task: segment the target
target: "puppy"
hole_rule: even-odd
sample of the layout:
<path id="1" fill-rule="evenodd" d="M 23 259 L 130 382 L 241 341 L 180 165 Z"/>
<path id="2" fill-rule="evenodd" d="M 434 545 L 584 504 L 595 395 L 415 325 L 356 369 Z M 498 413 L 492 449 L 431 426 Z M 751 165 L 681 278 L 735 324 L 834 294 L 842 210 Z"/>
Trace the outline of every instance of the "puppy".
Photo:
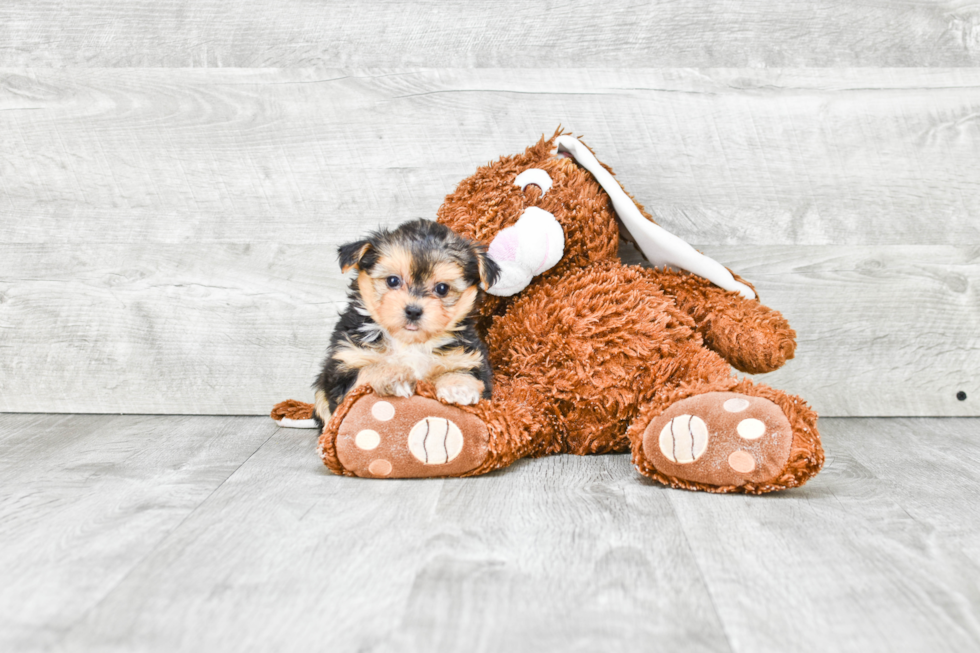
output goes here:
<path id="1" fill-rule="evenodd" d="M 439 399 L 464 406 L 491 396 L 491 370 L 485 345 L 475 333 L 474 314 L 482 295 L 480 284 L 489 289 L 498 279 L 499 268 L 487 255 L 485 249 L 438 223 L 421 219 L 403 224 L 394 230 L 383 229 L 370 234 L 368 238 L 341 246 L 338 250 L 340 266 L 345 273 L 353 268 L 359 272 L 349 288 L 349 303 L 335 328 L 324 365 L 316 383 L 315 418 L 321 428 L 352 388 L 369 384 L 378 394 L 411 397 L 420 379 L 434 383 Z"/>

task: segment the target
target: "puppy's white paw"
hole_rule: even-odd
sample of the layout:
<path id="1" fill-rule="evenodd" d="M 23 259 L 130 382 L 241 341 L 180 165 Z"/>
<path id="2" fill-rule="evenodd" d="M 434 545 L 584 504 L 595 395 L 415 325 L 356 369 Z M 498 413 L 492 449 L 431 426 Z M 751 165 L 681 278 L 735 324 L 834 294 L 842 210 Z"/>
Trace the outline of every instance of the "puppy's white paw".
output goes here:
<path id="1" fill-rule="evenodd" d="M 407 381 L 399 381 L 391 384 L 391 394 L 398 397 L 409 398 L 413 396 L 415 392 L 415 384 Z"/>
<path id="2" fill-rule="evenodd" d="M 384 396 L 396 396 L 405 398 L 409 398 L 413 396 L 415 392 L 415 383 L 411 381 L 388 379 L 381 382 L 377 382 L 370 384 L 377 394 Z"/>
<path id="3" fill-rule="evenodd" d="M 463 385 L 451 385 L 442 387 L 437 390 L 437 397 L 449 403 L 460 405 L 470 405 L 475 404 L 481 399 L 481 392 L 477 389 L 471 386 Z"/>

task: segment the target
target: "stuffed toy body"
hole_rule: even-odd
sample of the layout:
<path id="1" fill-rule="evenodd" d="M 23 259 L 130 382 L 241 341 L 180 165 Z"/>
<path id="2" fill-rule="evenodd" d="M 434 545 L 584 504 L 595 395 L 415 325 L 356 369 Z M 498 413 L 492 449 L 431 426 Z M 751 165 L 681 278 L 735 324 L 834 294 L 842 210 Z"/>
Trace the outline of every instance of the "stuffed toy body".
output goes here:
<path id="1" fill-rule="evenodd" d="M 412 398 L 378 396 L 368 387 L 356 387 L 336 410 L 320 435 L 319 450 L 325 465 L 337 474 L 379 478 L 471 476 L 504 467 L 521 458 L 563 453 L 583 455 L 630 451 L 637 472 L 672 487 L 720 492 L 762 493 L 799 486 L 819 471 L 824 461 L 814 413 L 802 399 L 734 375 L 733 368 L 754 374 L 776 370 L 795 354 L 795 333 L 780 314 L 759 302 L 751 285 L 658 226 L 581 142 L 560 131 L 525 150 L 483 167 L 457 187 L 438 210 L 438 222 L 485 246 L 503 272 L 481 307 L 478 328 L 488 347 L 494 373 L 493 398 L 468 407 L 439 402 L 433 388 L 421 383 Z M 624 264 L 617 255 L 621 225 L 655 267 Z M 310 405 L 286 401 L 273 411 L 274 419 L 309 417 Z"/>

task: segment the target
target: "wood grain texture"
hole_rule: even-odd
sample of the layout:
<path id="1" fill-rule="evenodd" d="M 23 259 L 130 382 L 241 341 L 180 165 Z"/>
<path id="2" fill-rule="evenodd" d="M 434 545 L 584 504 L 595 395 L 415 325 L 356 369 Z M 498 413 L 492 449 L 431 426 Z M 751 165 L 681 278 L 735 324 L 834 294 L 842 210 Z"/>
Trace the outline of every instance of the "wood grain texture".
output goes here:
<path id="1" fill-rule="evenodd" d="M 515 67 L 664 66 L 968 66 L 980 63 L 980 13 L 974 4 L 951 0 L 913 4 L 890 0 L 868 3 L 839 3 L 826 0 L 777 4 L 756 0 L 721 5 L 705 0 L 655 0 L 651 2 L 598 4 L 583 0 L 537 3 L 503 0 L 491 3 L 450 0 L 439 2 L 320 2 L 247 0 L 231 5 L 213 0 L 79 0 L 69 3 L 53 0 L 8 0 L 0 13 L 0 36 L 5 44 L 0 64 L 29 66 L 258 67 L 314 65 Z"/>
<path id="2" fill-rule="evenodd" d="M 791 492 L 759 501 L 734 495 L 713 503 L 696 494 L 670 492 L 670 499 L 689 539 L 699 545 L 692 547 L 734 650 L 861 651 L 973 651 L 980 647 L 980 563 L 964 546 L 976 542 L 980 525 L 975 508 L 976 462 L 980 449 L 977 420 L 876 419 L 820 421 L 828 454 L 825 471 L 799 493 Z"/>
<path id="3" fill-rule="evenodd" d="M 82 650 L 97 648 L 101 642 L 152 642 L 155 650 L 308 650 L 329 642 L 330 651 L 380 651 L 629 650 L 653 639 L 678 650 L 726 650 L 725 637 L 665 496 L 658 494 L 644 501 L 624 502 L 623 486 L 635 482 L 622 456 L 593 462 L 559 459 L 543 466 L 535 462 L 518 465 L 510 473 L 473 480 L 396 481 L 389 483 L 363 483 L 329 475 L 318 461 L 310 431 L 282 431 L 199 509 L 145 565 L 65 636 L 66 647 Z M 235 629 L 213 626 L 230 622 L 244 625 Z M 185 625 L 182 630 L 169 627 L 172 618 Z"/>
<path id="4" fill-rule="evenodd" d="M 980 247 L 936 247 L 896 246 L 867 248 L 822 246 L 805 248 L 765 247 L 710 248 L 728 265 L 757 283 L 763 301 L 784 313 L 799 334 L 797 356 L 779 371 L 754 378 L 769 385 L 801 395 L 826 416 L 929 415 L 980 415 L 980 332 L 975 326 L 980 323 Z M 956 398 L 963 391 L 966 401 Z"/>
<path id="5" fill-rule="evenodd" d="M 980 121 L 980 70 L 452 70 L 396 71 L 103 70 L 35 71 L 0 72 L 0 127 L 5 139 L 0 165 L 0 242 L 335 242 L 373 226 L 433 215 L 447 193 L 485 162 L 520 151 L 560 123 L 582 136 L 664 226 L 690 241 L 717 244 L 960 244 L 980 242 Z"/>
<path id="6" fill-rule="evenodd" d="M 306 398 L 326 348 L 333 324 L 345 304 L 345 283 L 331 251 L 314 246 L 201 244 L 195 245 L 10 245 L 0 267 L 0 411 L 117 412 L 192 414 L 267 414 L 274 403 L 289 394 Z"/>
<path id="7" fill-rule="evenodd" d="M 0 85 L 0 215 L 0 411 L 36 411 L 261 414 L 283 397 L 305 397 L 344 299 L 332 248 L 378 226 L 433 215 L 444 195 L 483 162 L 520 150 L 560 121 L 580 132 L 662 224 L 759 284 L 766 303 L 785 312 L 801 336 L 800 356 L 769 382 L 802 395 L 826 415 L 977 415 L 977 260 L 980 206 L 980 72 L 973 70 L 375 70 L 42 70 L 4 71 Z"/>
<path id="8" fill-rule="evenodd" d="M 5 651 L 238 651 L 242 650 L 425 651 L 657 650 L 750 652 L 764 650 L 861 652 L 971 651 L 980 646 L 977 542 L 980 520 L 974 509 L 980 444 L 977 419 L 832 419 L 820 421 L 828 454 L 826 470 L 803 488 L 765 497 L 720 496 L 664 489 L 635 474 L 626 455 L 532 459 L 478 479 L 371 481 L 331 476 L 318 461 L 312 431 L 278 430 L 261 418 L 38 416 L 0 415 L 0 460 L 20 474 L 3 483 L 4 546 L 0 551 L 0 641 Z"/>
<path id="9" fill-rule="evenodd" d="M 307 398 L 335 321 L 345 304 L 345 283 L 329 250 L 313 245 L 81 245 L 55 244 L 7 246 L 0 262 L 0 411 L 181 413 L 186 414 L 266 414 L 275 402 L 289 397 Z M 980 322 L 980 251 L 975 247 L 746 247 L 702 246 L 704 250 L 756 282 L 763 301 L 784 313 L 799 332 L 798 356 L 777 372 L 758 379 L 804 397 L 823 415 L 978 415 L 980 342 L 975 325 Z M 966 402 L 955 399 L 958 391 L 967 392 Z"/>
<path id="10" fill-rule="evenodd" d="M 972 559 L 974 567 L 980 566 L 980 540 L 976 536 L 975 507 L 980 501 L 980 486 L 973 480 L 980 461 L 979 432 L 977 420 L 952 418 L 941 420 L 919 419 L 889 420 L 880 426 L 877 420 L 865 419 L 834 420 L 833 424 L 838 437 L 835 455 L 858 464 L 875 477 L 876 485 L 900 502 L 903 509 L 931 539 L 961 551 Z M 870 431 L 879 431 L 887 437 L 865 438 L 864 434 Z M 980 606 L 980 598 L 974 598 L 973 606 Z M 929 446 L 939 442 L 942 446 Z"/>
<path id="11" fill-rule="evenodd" d="M 276 431 L 268 419 L 203 417 L 150 419 L 136 416 L 73 416 L 1 415 L 0 420 L 0 575 L 0 649 L 7 651 L 49 650 L 73 624 L 96 606 L 257 449 Z"/>

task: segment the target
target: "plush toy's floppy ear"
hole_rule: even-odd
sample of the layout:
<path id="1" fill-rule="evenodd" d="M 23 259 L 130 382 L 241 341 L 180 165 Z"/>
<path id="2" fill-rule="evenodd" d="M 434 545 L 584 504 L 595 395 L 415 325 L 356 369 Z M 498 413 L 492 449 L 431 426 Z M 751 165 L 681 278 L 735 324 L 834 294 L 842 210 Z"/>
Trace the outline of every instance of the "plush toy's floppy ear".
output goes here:
<path id="1" fill-rule="evenodd" d="M 497 263 L 488 255 L 486 251 L 481 248 L 477 255 L 480 279 L 484 289 L 488 289 L 496 283 L 500 275 L 501 271 Z"/>
<path id="2" fill-rule="evenodd" d="M 372 245 L 370 241 L 362 240 L 342 245 L 338 249 L 338 256 L 341 269 L 345 273 L 353 267 L 359 267 L 362 261 L 365 257 L 372 249 Z"/>
<path id="3" fill-rule="evenodd" d="M 613 177 L 599 162 L 589 149 L 577 139 L 571 136 L 559 136 L 556 140 L 559 152 L 565 152 L 572 156 L 578 164 L 589 171 L 609 196 L 618 216 L 633 237 L 647 259 L 655 265 L 681 268 L 704 278 L 726 290 L 738 292 L 748 299 L 754 299 L 756 295 L 752 289 L 736 280 L 723 265 L 696 250 L 684 240 L 672 234 L 644 217 L 638 208 Z"/>

